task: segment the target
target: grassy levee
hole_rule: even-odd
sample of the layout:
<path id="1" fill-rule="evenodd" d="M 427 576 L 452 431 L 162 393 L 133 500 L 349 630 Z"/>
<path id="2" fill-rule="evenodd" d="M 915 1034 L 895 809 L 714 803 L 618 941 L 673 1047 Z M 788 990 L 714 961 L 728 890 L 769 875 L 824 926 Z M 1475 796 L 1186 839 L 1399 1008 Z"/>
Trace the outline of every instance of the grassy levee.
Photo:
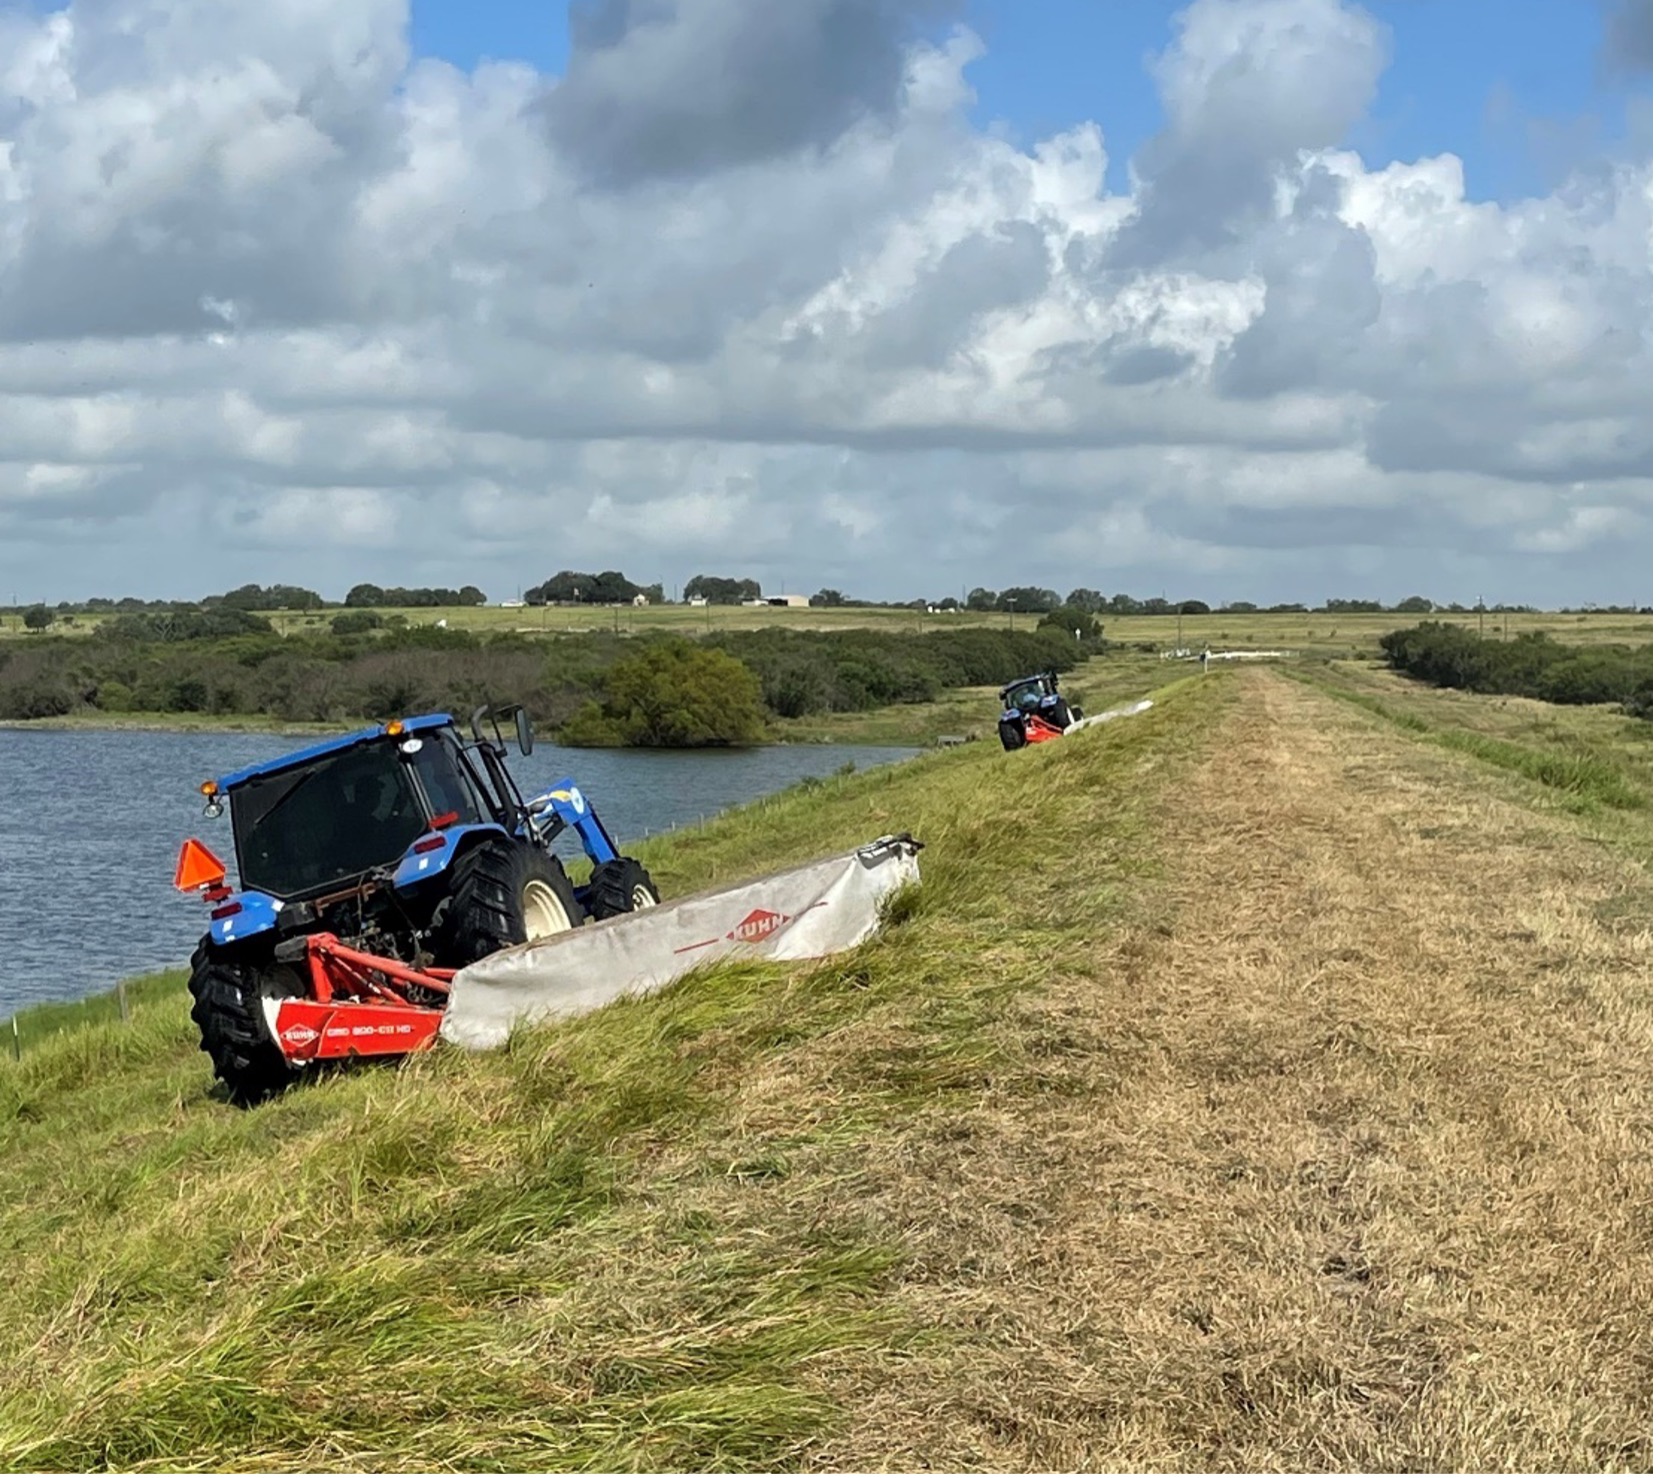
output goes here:
<path id="1" fill-rule="evenodd" d="M 130 1020 L 67 1030 L 0 1068 L 0 1369 L 0 1463 L 9 1469 L 797 1467 L 844 1421 L 846 1390 L 822 1372 L 937 1339 L 891 1296 L 896 1278 L 918 1256 L 915 1238 L 864 1213 L 856 1184 L 869 1157 L 893 1153 L 907 1132 L 1030 1080 L 1037 1068 L 1005 1023 L 1009 1004 L 1040 989 L 1057 952 L 1087 949 L 1109 931 L 1125 888 L 1153 863 L 1145 834 L 1146 777 L 1185 764 L 1223 705 L 1224 685 L 1185 683 L 1148 715 L 1010 758 L 986 745 L 802 787 L 646 849 L 659 880 L 673 893 L 908 828 L 926 842 L 923 888 L 883 939 L 813 968 L 718 968 L 644 1001 L 520 1036 L 506 1052 L 472 1057 L 453 1051 L 333 1077 L 244 1114 L 213 1098 L 180 990 L 135 993 Z"/>
<path id="2" fill-rule="evenodd" d="M 1483 698 L 1453 712 L 1400 688 L 1376 698 L 1427 725 L 1400 724 L 1332 694 L 1366 677 L 1248 669 L 1180 680 L 1146 714 L 1009 756 L 987 742 L 801 787 L 643 849 L 670 894 L 908 828 L 925 841 L 923 880 L 878 939 L 827 962 L 709 970 L 652 998 L 521 1034 L 500 1054 L 431 1054 L 318 1082 L 246 1114 L 214 1099 L 179 998 L 138 1000 L 130 1021 L 65 1031 L 0 1070 L 0 1464 L 11 1469 L 340 1470 L 1649 1471 L 1651 1460 L 1651 937 L 1648 819 L 1431 741 L 1447 727 L 1515 744 L 1538 716 Z"/>

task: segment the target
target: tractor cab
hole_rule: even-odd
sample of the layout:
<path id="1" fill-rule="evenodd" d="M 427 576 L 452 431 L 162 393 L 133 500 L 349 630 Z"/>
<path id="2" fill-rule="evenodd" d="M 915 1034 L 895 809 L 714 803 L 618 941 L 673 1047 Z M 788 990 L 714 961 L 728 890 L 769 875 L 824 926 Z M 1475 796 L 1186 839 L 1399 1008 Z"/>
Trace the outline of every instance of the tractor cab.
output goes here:
<path id="1" fill-rule="evenodd" d="M 1004 710 L 1026 712 L 1038 710 L 1044 700 L 1058 695 L 1058 685 L 1055 673 L 1048 672 L 1018 679 L 1002 688 L 1000 696 Z"/>

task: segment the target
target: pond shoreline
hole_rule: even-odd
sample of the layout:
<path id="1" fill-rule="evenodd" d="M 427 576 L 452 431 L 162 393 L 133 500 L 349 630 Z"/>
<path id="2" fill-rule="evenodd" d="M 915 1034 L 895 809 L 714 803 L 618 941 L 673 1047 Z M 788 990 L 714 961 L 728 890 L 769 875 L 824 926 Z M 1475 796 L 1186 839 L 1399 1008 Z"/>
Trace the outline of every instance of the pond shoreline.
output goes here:
<path id="1" fill-rule="evenodd" d="M 79 714 L 30 719 L 0 719 L 0 731 L 81 733 L 264 734 L 305 738 L 347 733 L 373 723 L 369 718 L 347 719 L 334 723 L 265 719 L 260 716 L 230 716 L 146 713 L 142 714 Z M 863 738 L 852 733 L 795 738 L 779 737 L 748 745 L 717 745 L 700 747 L 707 750 L 749 750 L 819 746 L 829 744 L 863 747 L 908 747 L 912 742 L 871 735 Z M 698 750 L 664 750 L 633 746 L 588 746 L 560 746 L 613 752 L 662 753 L 690 753 Z M 537 735 L 537 742 L 559 743 L 554 734 Z M 885 711 L 877 710 L 867 716 L 872 718 Z"/>

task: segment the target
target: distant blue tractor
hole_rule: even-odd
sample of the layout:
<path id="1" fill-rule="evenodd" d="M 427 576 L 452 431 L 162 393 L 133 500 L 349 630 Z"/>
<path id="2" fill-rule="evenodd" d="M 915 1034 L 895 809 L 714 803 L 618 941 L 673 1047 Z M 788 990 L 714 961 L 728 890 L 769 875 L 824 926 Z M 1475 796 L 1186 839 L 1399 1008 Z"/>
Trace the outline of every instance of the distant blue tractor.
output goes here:
<path id="1" fill-rule="evenodd" d="M 525 712 L 515 707 L 473 713 L 467 742 L 450 714 L 425 715 L 363 729 L 202 784 L 210 817 L 230 808 L 240 888 L 227 887 L 223 865 L 196 840 L 186 841 L 174 883 L 212 904 L 211 923 L 192 960 L 190 988 L 203 1047 L 233 1098 L 246 1104 L 272 1095 L 319 1057 L 360 1055 L 361 1045 L 335 1050 L 327 1038 L 348 1036 L 350 1028 L 324 1026 L 357 1008 L 362 1020 L 413 1020 L 418 1033 L 434 1032 L 453 972 L 499 950 L 660 902 L 655 885 L 639 861 L 624 857 L 578 787 L 568 779 L 525 802 L 506 765 L 500 718 L 514 717 L 520 752 L 530 754 L 534 740 Z M 577 888 L 551 848 L 563 830 L 573 829 L 593 866 L 589 881 Z M 367 1046 L 372 1053 L 408 1043 Z M 375 1032 L 410 1030 L 381 1024 Z"/>
<path id="2" fill-rule="evenodd" d="M 1057 672 L 1049 671 L 1017 679 L 1002 688 L 999 694 L 1003 710 L 997 727 L 1004 749 L 1010 750 L 1061 737 L 1070 724 L 1083 716 L 1081 706 L 1068 700 L 1060 693 Z"/>

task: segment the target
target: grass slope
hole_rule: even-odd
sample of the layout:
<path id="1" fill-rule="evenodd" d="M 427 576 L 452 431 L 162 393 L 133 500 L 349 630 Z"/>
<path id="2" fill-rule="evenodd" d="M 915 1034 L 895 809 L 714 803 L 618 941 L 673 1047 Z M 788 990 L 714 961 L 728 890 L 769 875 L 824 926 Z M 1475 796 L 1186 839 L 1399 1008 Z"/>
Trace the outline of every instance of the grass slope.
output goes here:
<path id="1" fill-rule="evenodd" d="M 179 998 L 136 1004 L 132 1021 L 68 1032 L 0 1069 L 0 1367 L 17 1374 L 0 1388 L 0 1462 L 11 1468 L 712 1468 L 793 1465 L 837 1414 L 814 1374 L 821 1360 L 926 1340 L 885 1295 L 913 1249 L 862 1214 L 837 1154 L 888 1144 L 906 1122 L 976 1098 L 1002 1074 L 1027 1070 L 998 1027 L 1006 1002 L 1040 985 L 1051 952 L 1099 938 L 1123 886 L 1140 868 L 1141 804 L 1127 777 L 1176 762 L 1201 732 L 1215 693 L 1186 689 L 1150 715 L 1009 760 L 985 747 L 808 786 L 647 851 L 659 879 L 675 892 L 907 828 L 929 843 L 918 909 L 883 940 L 813 969 L 728 968 L 473 1059 L 451 1052 L 315 1084 L 248 1114 L 214 1101 Z M 804 1072 L 812 1079 L 758 1112 L 746 1090 Z"/>

